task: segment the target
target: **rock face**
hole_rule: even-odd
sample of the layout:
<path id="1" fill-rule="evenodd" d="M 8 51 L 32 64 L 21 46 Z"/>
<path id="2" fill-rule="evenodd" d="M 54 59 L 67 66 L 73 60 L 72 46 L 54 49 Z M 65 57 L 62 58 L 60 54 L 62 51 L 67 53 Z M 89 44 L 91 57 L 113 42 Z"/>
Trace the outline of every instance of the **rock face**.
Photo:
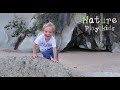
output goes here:
<path id="1" fill-rule="evenodd" d="M 26 36 L 26 37 L 20 45 L 19 44 L 18 50 L 20 50 L 26 52 L 32 52 L 32 46 L 34 39 L 35 38 L 31 37 Z"/>
<path id="2" fill-rule="evenodd" d="M 111 46 L 110 49 L 110 51 L 114 52 L 118 51 L 116 52 L 120 52 L 120 13 L 113 13 L 109 14 L 106 14 L 106 17 L 110 17 L 115 18 L 117 19 L 117 23 L 113 24 L 112 24 L 115 28 L 115 30 L 113 31 L 109 31 L 108 36 L 108 40 L 110 40 L 109 46 L 110 45 Z M 117 50 L 114 49 L 118 48 L 117 49 Z"/>
<path id="3" fill-rule="evenodd" d="M 33 16 L 35 13 L 29 13 L 31 14 L 25 13 L 0 13 L 0 21 L 1 19 L 0 24 L 0 48 L 14 48 L 16 41 L 17 43 L 18 37 L 13 37 L 11 36 L 14 31 L 15 30 L 7 30 L 7 32 L 4 28 L 14 17 L 14 15 L 16 15 L 25 19 L 27 21 L 25 22 L 30 22 L 30 20 Z"/>
<path id="4" fill-rule="evenodd" d="M 3 50 L 5 51 L 0 52 L 1 57 L 0 58 L 0 77 L 83 77 L 83 75 L 74 70 L 71 69 L 66 67 L 59 63 L 53 63 L 53 62 L 43 58 L 39 57 L 37 59 L 33 59 L 31 56 L 31 53 L 25 53 L 15 52 L 11 51 L 13 52 L 7 50 Z"/>
<path id="5" fill-rule="evenodd" d="M 120 52 L 120 32 L 119 27 L 120 29 L 120 13 L 59 13 L 56 24 L 56 35 L 55 35 L 57 43 L 57 47 L 58 51 L 62 51 L 67 50 L 72 47 L 77 47 L 85 49 L 96 50 L 106 50 L 112 52 Z M 11 45 L 13 47 L 16 42 L 17 42 L 18 38 L 19 37 L 16 37 L 14 38 L 9 35 L 13 32 L 10 31 L 4 32 L 2 30 L 1 28 L 0 32 L 2 31 L 0 37 L 5 38 L 6 38 L 5 41 L 1 39 L 0 40 L 0 47 Z M 27 52 L 25 51 L 27 51 L 31 52 L 32 46 L 33 37 L 26 37 L 23 41 L 18 47 L 19 50 Z M 88 18 L 88 23 L 83 22 L 84 19 L 86 21 Z M 99 21 L 95 18 L 98 18 L 100 21 L 100 23 L 96 23 Z M 47 22 L 47 15 L 45 19 Z M 24 18 L 26 16 L 28 16 L 24 14 Z M 29 46 L 24 46 L 27 45 Z M 12 17 L 11 15 L 10 17 Z M 5 21 L 4 19 L 3 21 Z M 42 21 L 44 21 L 43 19 Z M 34 38 L 36 38 L 35 36 Z"/>
<path id="6" fill-rule="evenodd" d="M 94 18 L 97 16 L 100 20 L 101 23 L 97 24 L 95 23 L 90 24 L 89 22 L 86 29 L 86 24 L 81 23 L 81 22 L 76 24 L 76 26 L 73 31 L 72 34 L 71 40 L 70 41 L 65 49 L 69 49 L 71 47 L 77 47 L 86 49 L 95 50 L 106 50 L 112 52 L 120 52 L 120 43 L 119 45 L 120 39 L 120 29 L 119 31 L 120 25 L 120 17 L 119 19 L 120 14 L 118 13 L 107 13 L 109 14 L 104 13 L 100 14 L 96 13 L 98 14 L 92 13 L 94 14 L 90 13 L 92 14 L 85 14 L 90 18 Z M 107 23 L 101 24 L 106 21 L 105 20 L 107 21 L 105 22 Z M 115 20 L 113 23 L 113 19 Z M 92 22 L 95 20 L 93 19 L 93 21 Z M 89 19 L 91 20 L 92 20 L 92 19 Z"/>
<path id="7" fill-rule="evenodd" d="M 66 26 L 65 25 L 61 33 L 61 41 L 60 41 L 61 43 L 57 43 L 60 44 L 60 48 L 58 49 L 61 51 L 68 45 L 69 42 L 71 41 L 72 34 L 77 23 L 81 22 L 83 17 L 85 17 L 86 15 L 85 13 L 77 13 L 77 14 L 73 14 L 73 16 L 71 18 L 68 18 L 68 19 L 71 19 L 71 20 L 69 20 L 69 22 L 68 22 L 69 24 L 66 24 Z M 66 19 L 63 20 L 66 21 Z M 67 18 L 67 17 L 66 17 Z M 68 20 L 67 21 L 68 21 Z"/>
<path id="8" fill-rule="evenodd" d="M 0 47 L 3 48 L 10 47 L 7 43 L 9 38 L 5 30 L 4 31 L 4 27 L 7 23 L 8 25 L 9 19 L 10 21 L 13 17 L 13 14 L 4 13 L 0 13 Z M 3 39 L 4 39 L 4 40 L 3 41 Z"/>
<path id="9" fill-rule="evenodd" d="M 38 36 L 42 34 L 42 33 L 43 32 L 39 31 L 37 36 L 32 36 L 34 35 L 30 36 L 26 36 L 26 37 L 20 45 L 19 44 L 18 50 L 25 52 L 32 52 L 32 46 L 34 41 Z M 37 52 L 39 52 L 39 46 L 37 49 Z"/>

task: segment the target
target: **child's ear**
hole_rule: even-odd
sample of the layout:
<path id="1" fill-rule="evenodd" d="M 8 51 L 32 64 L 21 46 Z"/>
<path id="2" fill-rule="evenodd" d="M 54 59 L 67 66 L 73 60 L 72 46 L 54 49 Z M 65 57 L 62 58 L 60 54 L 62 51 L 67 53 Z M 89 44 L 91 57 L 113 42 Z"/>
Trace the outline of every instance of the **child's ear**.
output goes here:
<path id="1" fill-rule="evenodd" d="M 53 34 L 55 34 L 55 31 L 53 31 Z"/>
<path id="2" fill-rule="evenodd" d="M 55 32 L 53 32 L 53 35 L 55 35 Z"/>

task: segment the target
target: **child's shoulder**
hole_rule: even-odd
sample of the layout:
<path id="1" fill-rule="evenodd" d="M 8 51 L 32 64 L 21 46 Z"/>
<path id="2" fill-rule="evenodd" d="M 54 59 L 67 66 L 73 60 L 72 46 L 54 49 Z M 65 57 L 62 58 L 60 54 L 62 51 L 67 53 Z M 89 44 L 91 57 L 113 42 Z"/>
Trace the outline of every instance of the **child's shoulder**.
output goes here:
<path id="1" fill-rule="evenodd" d="M 43 34 L 41 34 L 37 37 L 43 37 Z"/>
<path id="2" fill-rule="evenodd" d="M 50 37 L 55 40 L 55 36 Z"/>
<path id="3" fill-rule="evenodd" d="M 43 34 L 42 34 L 38 36 L 37 35 L 37 39 L 42 39 L 43 38 Z"/>

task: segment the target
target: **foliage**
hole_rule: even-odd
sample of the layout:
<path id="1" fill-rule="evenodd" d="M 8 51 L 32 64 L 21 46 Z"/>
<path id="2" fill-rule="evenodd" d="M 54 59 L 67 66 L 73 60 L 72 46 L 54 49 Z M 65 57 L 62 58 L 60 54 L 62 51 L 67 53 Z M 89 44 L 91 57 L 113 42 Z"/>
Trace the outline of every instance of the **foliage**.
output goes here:
<path id="1" fill-rule="evenodd" d="M 35 18 L 37 21 L 37 23 L 32 27 L 28 29 L 27 26 L 27 24 L 25 20 L 24 19 L 17 16 L 16 16 L 8 23 L 9 24 L 4 27 L 6 30 L 10 30 L 15 29 L 15 30 L 12 35 L 12 37 L 16 37 L 20 35 L 21 33 L 24 34 L 28 35 L 29 34 L 36 34 L 34 33 L 38 30 L 41 30 L 44 23 L 46 23 L 50 21 L 54 23 L 56 26 L 58 23 L 59 13 L 42 13 L 44 14 L 38 13 Z"/>
<path id="2" fill-rule="evenodd" d="M 17 16 L 16 16 L 12 19 L 14 20 L 12 20 L 8 23 L 9 24 L 4 27 L 6 30 L 10 30 L 15 29 L 15 30 L 12 35 L 12 37 L 16 37 L 22 33 L 24 34 L 28 32 L 25 20 L 24 20 L 21 18 Z"/>

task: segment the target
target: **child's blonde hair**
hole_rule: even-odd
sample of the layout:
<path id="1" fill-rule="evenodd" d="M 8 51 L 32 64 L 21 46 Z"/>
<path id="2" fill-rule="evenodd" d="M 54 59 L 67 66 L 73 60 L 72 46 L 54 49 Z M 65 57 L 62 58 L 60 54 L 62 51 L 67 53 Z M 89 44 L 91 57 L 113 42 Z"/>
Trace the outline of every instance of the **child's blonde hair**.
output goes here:
<path id="1" fill-rule="evenodd" d="M 52 27 L 53 32 L 55 32 L 55 25 L 51 22 L 47 22 L 49 23 L 45 23 L 42 28 L 43 31 L 46 27 Z"/>

